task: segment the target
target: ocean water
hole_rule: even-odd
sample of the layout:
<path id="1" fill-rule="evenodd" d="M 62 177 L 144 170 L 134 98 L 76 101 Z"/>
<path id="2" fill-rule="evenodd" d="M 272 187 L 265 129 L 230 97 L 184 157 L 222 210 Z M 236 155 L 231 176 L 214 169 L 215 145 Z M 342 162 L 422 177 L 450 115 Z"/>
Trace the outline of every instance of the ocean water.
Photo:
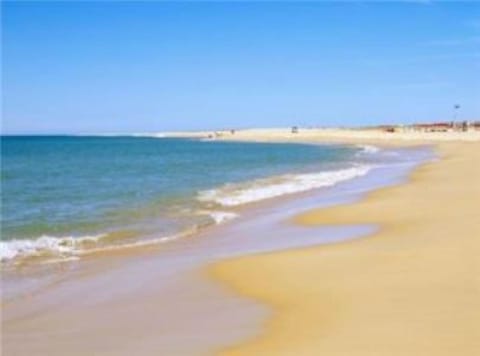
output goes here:
<path id="1" fill-rule="evenodd" d="M 243 143 L 181 139 L 137 137 L 7 136 L 1 139 L 1 183 L 2 221 L 1 228 L 0 257 L 3 263 L 56 259 L 75 258 L 100 250 L 123 248 L 140 245 L 163 243 L 192 234 L 201 229 L 233 219 L 240 213 L 240 206 L 285 195 L 329 186 L 366 174 L 372 167 L 367 155 L 376 153 L 376 148 L 334 145 L 313 145 L 265 143 Z"/>

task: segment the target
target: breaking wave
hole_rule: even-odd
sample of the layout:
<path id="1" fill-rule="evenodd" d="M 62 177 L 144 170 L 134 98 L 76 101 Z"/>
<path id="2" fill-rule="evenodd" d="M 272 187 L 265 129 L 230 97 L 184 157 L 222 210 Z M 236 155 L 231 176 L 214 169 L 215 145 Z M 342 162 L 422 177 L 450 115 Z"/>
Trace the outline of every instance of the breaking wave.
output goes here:
<path id="1" fill-rule="evenodd" d="M 6 261 L 21 257 L 29 257 L 45 255 L 70 256 L 74 255 L 79 250 L 95 243 L 106 235 L 97 235 L 77 237 L 70 236 L 62 237 L 56 237 L 44 235 L 36 239 L 17 239 L 4 241 L 0 241 L 0 261 Z"/>
<path id="2" fill-rule="evenodd" d="M 95 253 L 113 251 L 123 249 L 147 246 L 164 243 L 193 234 L 200 228 L 195 225 L 190 228 L 175 234 L 155 238 L 131 240 L 113 243 L 108 241 L 111 235 L 107 234 L 89 235 L 76 237 L 72 236 L 59 237 L 44 235 L 40 237 L 32 239 L 17 239 L 0 241 L 0 262 L 6 262 L 35 257 L 43 258 L 46 262 L 57 261 L 66 261 L 78 259 L 79 256 Z M 206 214 L 216 225 L 224 223 L 237 217 L 237 213 L 222 211 L 201 211 L 200 214 Z"/>
<path id="3" fill-rule="evenodd" d="M 370 145 L 359 145 L 357 146 L 361 149 L 360 153 L 365 154 L 374 154 L 379 152 L 380 150 L 380 148 L 376 146 Z"/>
<path id="4" fill-rule="evenodd" d="M 366 165 L 356 165 L 350 168 L 312 173 L 283 175 L 236 184 L 228 184 L 215 189 L 202 191 L 198 193 L 197 199 L 208 205 L 195 213 L 209 217 L 210 223 L 198 225 L 194 225 L 189 228 L 167 236 L 152 236 L 145 238 L 128 236 L 118 239 L 122 234 L 116 233 L 80 236 L 65 236 L 61 237 L 45 235 L 31 239 L 14 239 L 0 241 L 0 262 L 5 263 L 16 263 L 31 258 L 38 259 L 43 262 L 75 260 L 82 256 L 95 253 L 160 244 L 193 234 L 203 227 L 222 224 L 238 217 L 236 212 L 212 208 L 211 203 L 217 204 L 225 207 L 232 207 L 290 194 L 303 192 L 313 189 L 329 186 L 367 174 L 373 166 Z"/>
<path id="5" fill-rule="evenodd" d="M 316 173 L 284 175 L 271 178 L 257 180 L 244 184 L 229 184 L 217 189 L 207 190 L 203 191 L 198 194 L 198 200 L 205 202 L 212 202 L 224 206 L 236 206 L 290 194 L 302 192 L 317 188 L 332 186 L 343 181 L 349 180 L 367 174 L 370 170 L 372 166 L 364 165 L 358 165 L 353 167 L 349 168 L 332 171 L 325 171 Z"/>

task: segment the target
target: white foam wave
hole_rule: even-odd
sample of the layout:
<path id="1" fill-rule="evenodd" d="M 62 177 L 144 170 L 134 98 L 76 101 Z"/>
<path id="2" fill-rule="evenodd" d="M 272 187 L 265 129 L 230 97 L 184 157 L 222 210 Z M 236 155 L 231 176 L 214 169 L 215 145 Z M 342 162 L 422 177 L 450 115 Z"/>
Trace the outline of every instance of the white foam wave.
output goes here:
<path id="1" fill-rule="evenodd" d="M 5 241 L 0 241 L 0 262 L 16 261 L 23 258 L 41 256 L 48 259 L 42 263 L 75 260 L 79 256 L 103 252 L 132 248 L 148 246 L 168 242 L 193 233 L 197 230 L 195 226 L 194 228 L 172 235 L 115 244 L 98 244 L 99 240 L 109 235 L 105 234 L 91 236 L 75 237 L 70 236 L 64 237 L 42 236 L 36 239 L 28 239 L 22 240 L 18 239 Z"/>
<path id="2" fill-rule="evenodd" d="M 232 212 L 218 211 L 210 211 L 209 213 L 210 217 L 214 220 L 216 224 L 221 224 L 238 217 L 238 214 Z"/>
<path id="3" fill-rule="evenodd" d="M 55 255 L 72 256 L 83 245 L 87 243 L 94 243 L 106 235 L 97 235 L 77 237 L 70 236 L 62 237 L 56 237 L 44 235 L 36 239 L 17 239 L 4 241 L 0 241 L 0 261 L 6 261 L 21 257 L 34 256 L 47 253 Z"/>
<path id="4" fill-rule="evenodd" d="M 246 185 L 228 185 L 218 189 L 208 190 L 199 193 L 198 198 L 200 201 L 217 203 L 223 206 L 236 206 L 289 194 L 302 192 L 317 188 L 332 186 L 340 182 L 352 179 L 367 174 L 372 167 L 365 165 L 359 165 L 354 167 L 333 171 L 327 171 L 307 174 L 289 175 L 280 176 L 268 179 L 262 179 L 254 181 Z"/>
<path id="5" fill-rule="evenodd" d="M 362 149 L 361 153 L 370 154 L 374 154 L 379 152 L 380 150 L 380 148 L 376 146 L 370 145 L 358 145 L 359 148 Z"/>

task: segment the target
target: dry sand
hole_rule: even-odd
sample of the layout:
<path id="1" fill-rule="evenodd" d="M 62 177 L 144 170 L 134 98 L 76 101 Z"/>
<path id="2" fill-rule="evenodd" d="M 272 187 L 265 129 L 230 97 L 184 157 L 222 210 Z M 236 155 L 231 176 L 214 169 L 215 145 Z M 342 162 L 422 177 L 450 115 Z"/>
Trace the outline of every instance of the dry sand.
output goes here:
<path id="1" fill-rule="evenodd" d="M 267 129 L 252 129 L 236 130 L 233 134 L 229 131 L 218 131 L 176 132 L 157 134 L 151 134 L 155 136 L 177 137 L 206 138 L 225 140 L 276 142 L 336 142 L 363 143 L 367 142 L 381 144 L 388 144 L 394 141 L 396 145 L 432 142 L 471 141 L 480 141 L 480 130 L 472 130 L 465 132 L 454 131 L 444 132 L 426 132 L 414 131 L 407 129 L 400 129 L 393 133 L 389 133 L 378 129 L 308 129 L 300 128 L 297 133 L 292 133 L 290 128 L 269 128 Z"/>
<path id="2" fill-rule="evenodd" d="M 295 219 L 299 223 L 308 225 L 377 223 L 382 228 L 373 236 L 345 243 L 240 258 L 221 262 L 211 267 L 210 271 L 213 277 L 223 281 L 239 293 L 271 306 L 274 312 L 263 333 L 251 340 L 221 351 L 221 353 L 231 355 L 480 355 L 480 143 L 452 143 L 437 145 L 441 159 L 416 170 L 408 183 L 374 192 L 361 202 L 311 212 Z"/>

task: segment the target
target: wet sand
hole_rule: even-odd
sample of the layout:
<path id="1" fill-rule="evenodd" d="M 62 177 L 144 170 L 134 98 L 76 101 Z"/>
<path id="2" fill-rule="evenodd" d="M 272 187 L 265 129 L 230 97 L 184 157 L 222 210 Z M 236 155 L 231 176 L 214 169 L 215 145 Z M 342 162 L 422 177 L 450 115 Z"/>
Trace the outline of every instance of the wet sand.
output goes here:
<path id="1" fill-rule="evenodd" d="M 381 230 L 365 238 L 341 243 L 238 258 L 218 263 L 209 268 L 212 277 L 223 282 L 241 295 L 272 307 L 273 313 L 262 333 L 248 341 L 223 349 L 221 353 L 231 355 L 477 355 L 480 349 L 480 228 L 480 143 L 452 143 L 437 144 L 440 160 L 425 165 L 414 172 L 408 183 L 375 191 L 365 199 L 353 204 L 314 210 L 295 218 L 296 222 L 305 226 L 335 226 L 349 224 L 379 224 Z"/>

